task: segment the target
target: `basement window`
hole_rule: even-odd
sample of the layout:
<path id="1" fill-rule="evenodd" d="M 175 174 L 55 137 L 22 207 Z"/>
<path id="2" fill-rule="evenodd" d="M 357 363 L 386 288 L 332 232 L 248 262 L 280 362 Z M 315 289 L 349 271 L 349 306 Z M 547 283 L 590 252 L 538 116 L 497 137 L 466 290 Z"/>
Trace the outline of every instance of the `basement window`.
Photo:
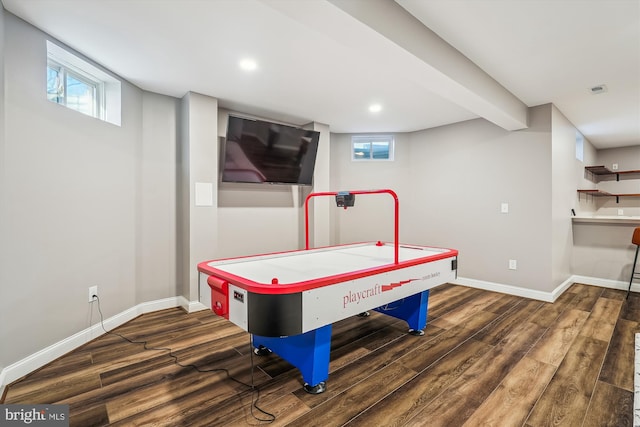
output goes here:
<path id="1" fill-rule="evenodd" d="M 576 159 L 582 162 L 583 162 L 584 154 L 584 139 L 583 135 L 579 132 L 576 132 Z"/>
<path id="2" fill-rule="evenodd" d="M 52 43 L 47 40 L 47 100 L 92 117 L 120 126 L 121 122 L 121 85 L 119 81 L 97 67 Z"/>
<path id="3" fill-rule="evenodd" d="M 352 136 L 352 148 L 351 152 L 353 161 L 390 161 L 394 160 L 394 138 L 390 135 L 358 135 L 356 136 Z"/>

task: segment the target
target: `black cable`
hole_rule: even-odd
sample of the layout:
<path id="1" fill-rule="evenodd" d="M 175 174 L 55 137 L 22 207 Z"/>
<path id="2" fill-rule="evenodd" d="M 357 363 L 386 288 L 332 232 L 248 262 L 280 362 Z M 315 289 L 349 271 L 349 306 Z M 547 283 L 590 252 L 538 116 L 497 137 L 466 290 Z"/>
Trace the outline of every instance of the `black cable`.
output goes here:
<path id="1" fill-rule="evenodd" d="M 253 342 L 251 333 L 249 336 L 249 351 L 250 355 L 251 377 L 251 389 L 256 391 L 257 395 L 255 400 L 251 406 L 251 414 L 253 418 L 261 422 L 271 423 L 277 419 L 275 415 L 265 411 L 257 406 L 260 397 L 258 388 L 254 386 L 254 367 L 255 367 L 253 359 L 254 352 L 252 348 L 253 347 L 252 342 Z M 271 419 L 262 419 L 257 417 L 253 412 L 254 408 L 270 418 Z"/>
<path id="2" fill-rule="evenodd" d="M 142 344 L 145 350 L 156 351 L 164 351 L 168 352 L 168 356 L 174 359 L 174 363 L 178 366 L 185 368 L 192 368 L 198 372 L 205 373 L 218 372 L 222 372 L 226 373 L 227 377 L 233 381 L 252 390 L 252 396 L 251 415 L 258 421 L 268 423 L 275 421 L 276 416 L 264 410 L 257 406 L 260 396 L 260 389 L 254 385 L 254 367 L 252 345 L 251 334 L 250 336 L 249 349 L 251 364 L 251 384 L 247 384 L 233 377 L 230 373 L 228 369 L 224 368 L 202 369 L 193 364 L 184 364 L 180 363 L 178 357 L 173 354 L 173 349 L 166 347 L 148 347 L 148 341 L 134 341 L 116 332 L 109 331 L 105 328 L 104 323 L 103 314 L 101 310 L 100 300 L 97 295 L 92 295 L 98 301 L 98 311 L 100 315 L 100 324 L 105 333 L 117 336 L 126 341 L 133 344 Z M 254 408 L 271 419 L 266 419 L 260 418 L 253 413 Z M 257 399 L 253 400 L 254 392 Z"/>

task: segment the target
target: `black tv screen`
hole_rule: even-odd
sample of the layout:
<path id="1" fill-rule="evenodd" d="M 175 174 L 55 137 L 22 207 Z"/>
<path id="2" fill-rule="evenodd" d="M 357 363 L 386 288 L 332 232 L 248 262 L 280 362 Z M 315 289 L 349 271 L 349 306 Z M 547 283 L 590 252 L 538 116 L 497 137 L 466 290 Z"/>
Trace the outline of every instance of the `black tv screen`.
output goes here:
<path id="1" fill-rule="evenodd" d="M 222 182 L 251 183 L 267 183 L 311 185 L 314 169 L 320 132 L 309 130 L 263 121 L 229 116 L 222 168 Z"/>

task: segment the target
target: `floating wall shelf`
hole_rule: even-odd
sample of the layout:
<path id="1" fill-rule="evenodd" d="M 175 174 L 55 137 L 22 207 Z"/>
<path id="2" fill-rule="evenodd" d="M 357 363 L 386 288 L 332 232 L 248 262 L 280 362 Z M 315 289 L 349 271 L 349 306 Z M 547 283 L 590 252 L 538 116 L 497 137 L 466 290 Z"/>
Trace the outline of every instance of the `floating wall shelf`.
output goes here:
<path id="1" fill-rule="evenodd" d="M 640 179 L 640 170 L 635 170 L 613 171 L 604 166 L 586 166 L 585 170 L 595 176 L 607 176 L 616 175 L 616 181 L 620 181 L 620 175 L 626 175 L 637 174 Z M 640 197 L 640 193 L 626 193 L 618 194 L 610 193 L 596 189 L 585 189 L 583 190 L 577 190 L 579 194 L 584 194 L 596 197 L 616 197 L 616 203 L 619 203 L 619 197 Z"/>
<path id="2" fill-rule="evenodd" d="M 620 175 L 633 174 L 640 174 L 640 170 L 635 170 L 613 171 L 609 170 L 606 166 L 588 166 L 584 169 L 596 176 L 606 176 L 615 175 L 618 182 L 620 178 Z"/>
<path id="3" fill-rule="evenodd" d="M 590 189 L 588 190 L 577 190 L 579 194 L 584 194 L 593 196 L 598 197 L 616 197 L 616 203 L 619 203 L 619 197 L 640 197 L 640 193 L 628 193 L 614 194 L 595 189 Z"/>

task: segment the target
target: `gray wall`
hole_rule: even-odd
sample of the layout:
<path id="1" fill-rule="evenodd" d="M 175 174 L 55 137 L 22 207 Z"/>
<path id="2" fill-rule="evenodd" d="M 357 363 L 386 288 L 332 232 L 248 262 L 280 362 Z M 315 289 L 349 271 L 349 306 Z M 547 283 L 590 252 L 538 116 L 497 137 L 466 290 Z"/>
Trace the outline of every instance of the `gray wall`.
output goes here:
<path id="1" fill-rule="evenodd" d="M 177 239 L 176 198 L 177 152 L 176 147 L 179 101 L 173 98 L 142 91 L 142 138 L 138 145 L 136 176 L 138 181 L 136 186 L 140 193 L 136 199 L 136 245 L 137 249 L 136 304 L 182 294 L 176 282 L 177 272 L 176 251 Z"/>
<path id="2" fill-rule="evenodd" d="M 551 229 L 550 207 L 551 169 L 551 105 L 529 109 L 529 129 L 513 132 L 507 132 L 483 120 L 476 120 L 419 133 L 415 137 L 412 151 L 414 182 L 423 182 L 409 208 L 414 216 L 409 223 L 415 227 L 424 243 L 454 247 L 460 250 L 459 276 L 494 283 L 507 284 L 546 292 L 552 290 L 550 245 Z M 508 270 L 508 259 L 517 260 L 517 270 Z M 509 203 L 509 214 L 500 213 L 501 203 Z"/>
<path id="3" fill-rule="evenodd" d="M 400 233 L 402 242 L 455 248 L 460 251 L 459 276 L 476 280 L 510 285 L 550 292 L 554 287 L 551 277 L 551 159 L 552 155 L 551 132 L 551 105 L 530 109 L 530 128 L 520 131 L 508 132 L 482 119 L 396 136 L 396 160 L 392 162 L 357 163 L 349 160 L 350 135 L 333 135 L 332 140 L 332 185 L 342 189 L 383 187 L 394 189 L 400 197 Z M 393 215 L 386 200 L 368 201 L 363 197 L 356 200 L 357 208 L 335 215 L 338 226 L 337 243 L 375 239 L 387 240 L 392 238 L 391 229 Z M 518 260 L 518 269 L 514 271 L 507 269 L 509 259 Z M 500 210 L 502 202 L 509 203 L 509 214 L 502 214 Z"/>
<path id="4" fill-rule="evenodd" d="M 597 151 L 585 138 L 583 163 L 575 158 L 576 128 L 554 105 L 544 105 L 529 109 L 530 127 L 523 131 L 507 132 L 481 119 L 396 136 L 396 161 L 359 163 L 350 161 L 350 134 L 332 134 L 332 189 L 351 189 L 390 188 L 399 193 L 401 210 L 400 231 L 402 242 L 457 248 L 460 252 L 459 275 L 469 283 L 480 281 L 488 285 L 503 284 L 548 293 L 552 292 L 574 275 L 597 279 L 590 282 L 611 286 L 628 279 L 634 249 L 629 241 L 633 225 L 572 223 L 571 208 L 579 215 L 617 215 L 617 209 L 622 208 L 625 215 L 640 215 L 640 198 L 621 198 L 618 205 L 614 199 L 578 196 L 577 189 L 597 187 L 610 192 L 640 193 L 640 180 L 632 179 L 594 183 L 585 176 L 584 166 L 618 163 L 620 170 L 640 169 L 640 146 Z M 332 214 L 336 224 L 332 243 L 392 239 L 391 228 L 393 213 L 389 201 L 359 197 L 354 208 L 347 211 L 336 210 Z M 507 268 L 509 259 L 517 260 L 518 268 L 514 271 Z M 502 202 L 509 203 L 509 214 L 499 213 Z"/>
<path id="5" fill-rule="evenodd" d="M 5 85 L 4 70 L 5 43 L 4 42 L 5 24 L 4 20 L 5 12 L 1 2 L 0 3 L 0 236 L 4 236 L 5 226 L 5 208 L 6 204 L 4 203 L 5 181 L 4 169 L 5 159 L 5 98 L 4 89 Z M 0 272 L 4 270 L 4 263 L 7 255 L 4 251 L 6 244 L 0 243 Z M 0 299 L 4 299 L 4 292 L 5 286 L 2 286 L 0 281 Z"/>
<path id="6" fill-rule="evenodd" d="M 213 142 L 209 141 L 205 152 L 196 157 L 210 159 L 201 166 L 202 173 L 212 173 L 215 207 L 203 221 L 196 222 L 192 219 L 183 223 L 182 227 L 186 230 L 190 229 L 190 239 L 200 238 L 199 247 L 210 250 L 201 250 L 198 256 L 191 255 L 189 262 L 183 248 L 190 246 L 185 242 L 178 250 L 187 274 L 194 274 L 196 269 L 188 267 L 209 259 L 294 250 L 304 247 L 304 201 L 312 187 L 283 185 L 265 185 L 226 183 L 219 182 L 217 168 L 230 112 L 220 107 L 217 112 L 217 136 Z M 313 191 L 329 191 L 330 171 L 330 161 L 329 126 L 317 123 L 311 123 L 304 127 L 321 132 L 315 168 Z M 329 245 L 330 235 L 329 200 L 324 200 L 310 204 L 310 235 L 311 245 Z M 198 296 L 201 303 L 210 307 L 210 291 L 206 283 L 200 283 Z M 192 150 L 191 144 L 182 144 L 182 151 Z M 193 129 L 193 120 L 189 111 L 189 129 Z M 194 234 L 193 226 L 199 226 L 201 231 Z M 187 132 L 183 131 L 185 140 L 191 140 Z M 183 155 L 193 158 L 193 153 Z M 186 169 L 195 170 L 193 165 Z M 188 205 L 182 204 L 182 210 Z"/>
<path id="7" fill-rule="evenodd" d="M 217 227 L 217 175 L 218 153 L 218 122 L 217 118 L 218 106 L 217 99 L 191 92 L 182 97 L 180 113 L 180 169 L 178 186 L 179 214 L 179 227 L 178 231 L 180 242 L 178 249 L 178 255 L 180 262 L 178 282 L 179 294 L 184 296 L 190 301 L 197 301 L 199 297 L 197 263 L 216 257 L 218 244 Z M 196 183 L 211 185 L 210 205 L 196 205 Z"/>
<path id="8" fill-rule="evenodd" d="M 115 126 L 83 115 L 45 100 L 46 35 L 0 8 L 0 130 L 0 304 L 0 343 L 0 369 L 87 328 L 98 316 L 87 302 L 88 286 L 98 285 L 104 316 L 110 317 L 143 302 L 182 295 L 192 302 L 199 297 L 195 264 L 210 258 L 294 249 L 302 246 L 302 203 L 309 190 L 289 187 L 261 191 L 219 186 L 217 172 L 219 145 L 227 113 L 219 109 L 217 99 L 191 92 L 179 100 L 143 91 L 122 81 L 122 126 Z M 322 133 L 316 176 L 317 191 L 392 188 L 400 197 L 400 241 L 460 249 L 459 275 L 463 278 L 549 292 L 573 274 L 622 280 L 631 252 L 626 230 L 598 228 L 583 234 L 583 226 L 571 226 L 569 211 L 573 207 L 580 213 L 608 213 L 618 208 L 610 201 L 577 199 L 576 188 L 592 184 L 583 177 L 585 164 L 618 162 L 621 169 L 639 169 L 640 147 L 598 152 L 586 141 L 584 164 L 574 159 L 575 128 L 554 106 L 546 105 L 529 109 L 530 128 L 510 133 L 482 119 L 396 136 L 396 153 L 394 162 L 355 163 L 350 160 L 350 135 L 329 134 L 329 125 L 313 123 L 309 125 Z M 393 203 L 389 195 L 357 196 L 355 209 L 336 209 L 328 198 L 312 206 L 312 245 L 393 239 Z M 195 183 L 212 184 L 212 206 L 195 206 Z M 639 199 L 623 199 L 625 214 L 640 215 Z M 637 192 L 638 181 L 602 185 L 624 185 L 623 191 Z M 518 260 L 518 270 L 507 270 L 509 258 Z M 500 213 L 500 203 L 509 203 L 510 213 Z M 613 244 L 615 250 L 603 249 L 603 241 Z"/>
<path id="9" fill-rule="evenodd" d="M 218 239 L 220 243 L 216 249 L 216 257 L 229 257 L 272 252 L 285 251 L 304 248 L 304 200 L 313 188 L 304 186 L 220 183 L 216 181 L 218 210 L 217 208 Z M 330 191 L 330 135 L 328 126 L 320 123 L 310 123 L 305 128 L 320 131 L 320 137 L 314 172 L 313 191 Z M 310 246 L 330 245 L 329 202 L 327 198 L 319 198 L 310 203 Z M 221 108 L 218 113 L 218 132 L 220 139 L 226 135 L 226 125 L 230 112 Z"/>
<path id="10" fill-rule="evenodd" d="M 5 325 L 3 324 L 7 324 L 4 309 L 10 298 L 8 294 L 11 288 L 4 280 L 4 270 L 6 272 L 10 246 L 4 237 L 7 233 L 8 227 L 6 216 L 5 189 L 6 185 L 5 168 L 5 95 L 4 91 L 5 83 L 4 71 L 5 65 L 5 11 L 0 1 L 0 312 L 2 312 L 2 320 L 0 320 L 0 339 L 4 340 L 9 338 Z M 8 359 L 2 355 L 4 351 L 0 349 L 0 370 L 6 366 Z M 1 347 L 6 348 L 6 344 Z M 3 341 L 7 343 L 10 341 Z"/>
<path id="11" fill-rule="evenodd" d="M 396 192 L 400 200 L 400 234 L 404 243 L 420 243 L 413 238 L 411 225 L 406 222 L 410 211 L 409 200 L 414 194 L 415 187 L 411 182 L 412 167 L 411 162 L 411 147 L 410 134 L 395 134 L 395 161 L 351 162 L 351 134 L 331 134 L 331 170 L 330 187 L 336 191 L 382 189 L 390 189 Z M 394 200 L 387 194 L 380 195 L 356 195 L 355 207 L 345 210 L 336 208 L 333 200 L 330 214 L 334 227 L 331 244 L 379 240 L 393 242 Z"/>
<path id="12" fill-rule="evenodd" d="M 146 93 L 126 82 L 122 81 L 122 126 L 117 126 L 80 114 L 46 100 L 46 34 L 4 11 L 4 100 L 3 181 L 2 254 L 0 311 L 4 320 L 0 324 L 0 339 L 4 344 L 0 353 L 0 366 L 4 367 L 84 329 L 97 320 L 97 312 L 87 303 L 89 286 L 98 284 L 103 314 L 107 317 L 125 311 L 138 303 L 175 295 L 175 199 L 173 184 L 175 172 L 175 100 Z"/>
<path id="13" fill-rule="evenodd" d="M 216 182 L 218 207 L 217 212 L 218 217 L 217 228 L 220 244 L 215 255 L 219 257 L 229 257 L 297 249 L 299 245 L 298 237 L 300 233 L 297 225 L 299 221 L 299 196 L 297 187 L 282 185 L 275 185 L 219 183 L 216 175 Z M 219 154 L 227 129 L 229 111 L 220 108 L 218 112 L 218 138 L 216 144 Z"/>
<path id="14" fill-rule="evenodd" d="M 597 155 L 598 164 L 607 166 L 611 170 L 614 163 L 618 164 L 618 170 L 640 170 L 640 144 L 636 146 L 598 150 Z M 613 198 L 601 198 L 593 201 L 599 215 L 618 215 L 618 209 L 623 209 L 623 216 L 640 216 L 640 198 L 620 198 L 619 203 Z M 614 177 L 609 177 L 596 184 L 599 189 L 612 193 L 627 193 L 640 194 L 640 172 L 639 174 L 621 175 L 620 181 L 616 181 Z"/>
<path id="15" fill-rule="evenodd" d="M 603 284 L 616 285 L 606 281 L 628 283 L 630 276 L 636 247 L 631 244 L 631 236 L 638 223 L 622 223 L 613 221 L 609 223 L 573 223 L 573 231 L 574 251 L 572 255 L 571 265 L 574 274 L 590 278 L 603 279 Z M 617 218 L 619 209 L 623 210 L 623 216 L 640 216 L 640 198 L 620 198 L 617 204 L 615 198 L 601 197 L 581 196 L 578 204 L 581 215 L 609 216 Z M 640 145 L 628 147 L 597 150 L 587 159 L 582 166 L 603 165 L 612 170 L 613 163 L 617 163 L 620 170 L 640 170 Z M 597 182 L 592 179 L 584 178 L 579 188 L 596 188 L 612 193 L 640 193 L 640 174 L 621 176 L 621 181 L 616 181 L 614 177 L 607 177 Z"/>
<path id="16" fill-rule="evenodd" d="M 572 217 L 571 209 L 576 209 L 577 199 L 577 188 L 582 188 L 579 183 L 583 181 L 584 170 L 583 163 L 576 158 L 576 129 L 554 105 L 552 111 L 552 129 L 551 140 L 552 146 L 551 169 L 551 199 L 552 203 L 551 210 L 552 230 L 551 234 L 552 278 L 552 283 L 554 287 L 558 286 L 571 275 L 571 259 L 573 250 Z M 585 140 L 584 145 L 589 146 L 589 142 Z"/>

